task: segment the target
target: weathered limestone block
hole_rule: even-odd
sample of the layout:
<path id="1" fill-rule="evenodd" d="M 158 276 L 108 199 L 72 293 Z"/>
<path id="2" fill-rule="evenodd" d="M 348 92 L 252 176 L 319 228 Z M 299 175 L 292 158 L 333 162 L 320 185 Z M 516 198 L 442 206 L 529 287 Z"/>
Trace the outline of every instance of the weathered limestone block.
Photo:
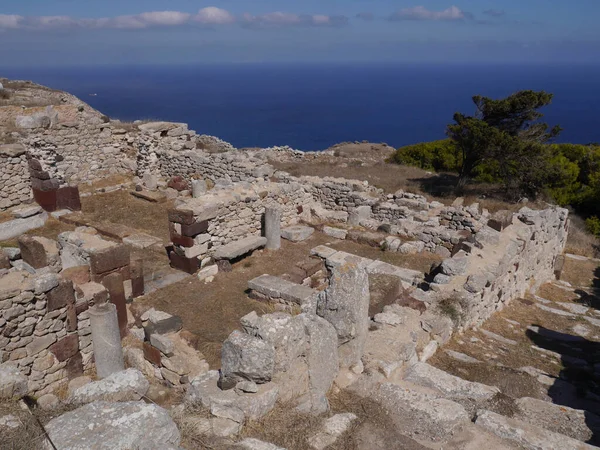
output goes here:
<path id="1" fill-rule="evenodd" d="M 347 256 L 341 261 L 334 260 L 335 255 L 325 261 L 331 272 L 330 283 L 329 287 L 319 295 L 317 306 L 317 314 L 331 323 L 337 331 L 340 346 L 339 351 L 341 366 L 349 367 L 359 362 L 362 356 L 367 335 L 369 319 L 368 312 L 370 300 L 369 283 L 365 260 L 358 257 Z"/>
<path id="2" fill-rule="evenodd" d="M 154 404 L 147 404 L 143 402 L 135 402 L 115 403 L 99 401 L 81 407 L 53 419 L 45 426 L 51 440 L 56 448 L 79 450 L 97 448 L 108 448 L 116 450 L 129 450 L 135 448 L 159 448 L 163 449 L 178 448 L 180 441 L 180 435 L 177 427 L 166 410 Z M 52 446 L 48 443 L 45 448 L 52 450 Z"/>
<path id="3" fill-rule="evenodd" d="M 296 225 L 288 227 L 281 229 L 281 237 L 287 240 L 294 242 L 300 242 L 308 239 L 314 232 L 314 228 L 302 225 Z"/>
<path id="4" fill-rule="evenodd" d="M 109 401 L 113 402 L 122 401 L 132 401 L 139 400 L 147 393 L 149 386 L 149 382 L 139 370 L 135 369 L 128 369 L 123 371 L 114 373 L 102 380 L 90 383 L 80 387 L 72 392 L 69 397 L 69 402 L 73 404 L 83 404 L 98 401 Z"/>
<path id="5" fill-rule="evenodd" d="M 397 426 L 412 435 L 433 440 L 441 440 L 450 436 L 453 430 L 469 421 L 469 417 L 465 409 L 457 403 L 426 393 L 415 390 L 408 387 L 390 383 L 382 383 L 376 393 L 374 398 L 387 412 Z"/>
<path id="6" fill-rule="evenodd" d="M 278 250 L 281 246 L 281 209 L 278 207 L 267 207 L 265 210 L 265 222 L 264 226 L 265 230 L 265 237 L 268 239 L 265 247 L 268 250 Z"/>
<path id="7" fill-rule="evenodd" d="M 273 376 L 275 364 L 275 350 L 273 344 L 258 338 L 240 332 L 236 330 L 230 334 L 227 340 L 223 343 L 222 352 L 221 385 L 225 387 L 232 388 L 240 381 L 249 380 L 259 383 L 265 383 L 271 380 Z"/>
<path id="8" fill-rule="evenodd" d="M 423 362 L 419 362 L 410 367 L 407 371 L 404 378 L 407 381 L 433 389 L 439 392 L 442 396 L 452 399 L 461 399 L 488 400 L 501 391 L 498 388 L 489 386 L 479 383 L 466 381 L 427 364 Z"/>
<path id="9" fill-rule="evenodd" d="M 335 443 L 340 436 L 347 431 L 353 421 L 359 417 L 352 413 L 345 413 L 343 414 L 336 414 L 323 422 L 321 431 L 314 435 L 308 438 L 308 443 L 310 448 L 316 450 L 323 450 Z"/>
<path id="10" fill-rule="evenodd" d="M 20 372 L 16 365 L 9 363 L 5 363 L 0 365 L 0 400 L 10 400 L 15 398 L 19 398 L 27 394 L 28 390 L 28 378 Z"/>
<path id="11" fill-rule="evenodd" d="M 475 424 L 491 432 L 499 437 L 513 442 L 520 447 L 531 449 L 558 450 L 582 450 L 587 449 L 591 450 L 597 447 L 592 446 L 558 433 L 526 423 L 516 419 L 511 419 L 487 410 L 482 410 L 477 412 L 477 418 Z"/>

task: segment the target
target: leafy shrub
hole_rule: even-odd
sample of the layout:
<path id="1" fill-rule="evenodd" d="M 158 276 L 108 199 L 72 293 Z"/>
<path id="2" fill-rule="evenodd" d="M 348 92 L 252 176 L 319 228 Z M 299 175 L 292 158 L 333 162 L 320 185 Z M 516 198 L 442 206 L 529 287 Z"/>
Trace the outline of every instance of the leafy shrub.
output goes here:
<path id="1" fill-rule="evenodd" d="M 399 148 L 391 157 L 389 162 L 406 165 L 416 166 L 425 170 L 442 171 L 457 171 L 460 167 L 462 163 L 461 158 L 453 142 L 449 139 L 420 143 Z"/>
<path id="2" fill-rule="evenodd" d="M 600 236 L 600 220 L 597 216 L 593 216 L 587 219 L 586 220 L 586 227 L 588 231 L 596 236 Z"/>

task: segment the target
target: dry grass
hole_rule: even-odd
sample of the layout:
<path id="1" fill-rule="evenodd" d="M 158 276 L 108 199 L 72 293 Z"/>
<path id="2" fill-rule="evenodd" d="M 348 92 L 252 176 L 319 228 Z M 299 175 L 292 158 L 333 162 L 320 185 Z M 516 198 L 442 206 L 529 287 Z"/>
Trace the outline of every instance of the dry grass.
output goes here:
<path id="1" fill-rule="evenodd" d="M 125 190 L 120 190 L 109 193 L 97 194 L 82 198 L 82 214 L 87 223 L 95 224 L 115 224 L 132 228 L 159 238 L 165 242 L 169 241 L 168 221 L 167 210 L 172 206 L 172 202 L 158 203 L 149 202 L 135 197 Z"/>
<path id="2" fill-rule="evenodd" d="M 95 192 L 96 189 L 100 189 L 114 186 L 118 185 L 131 183 L 132 181 L 130 177 L 125 175 L 116 174 L 97 180 L 95 180 L 90 183 L 86 183 L 79 186 L 80 193 Z"/>
<path id="3" fill-rule="evenodd" d="M 587 231 L 584 220 L 580 217 L 574 214 L 570 214 L 570 225 L 565 252 L 583 256 L 599 258 L 600 256 L 600 239 L 599 239 Z"/>
<path id="4" fill-rule="evenodd" d="M 43 227 L 27 231 L 25 234 L 34 236 L 38 236 L 56 240 L 59 234 L 66 231 L 73 231 L 75 227 L 71 225 L 62 222 L 50 216 L 46 223 Z M 0 242 L 0 247 L 18 247 L 18 242 L 16 238 L 9 240 Z"/>

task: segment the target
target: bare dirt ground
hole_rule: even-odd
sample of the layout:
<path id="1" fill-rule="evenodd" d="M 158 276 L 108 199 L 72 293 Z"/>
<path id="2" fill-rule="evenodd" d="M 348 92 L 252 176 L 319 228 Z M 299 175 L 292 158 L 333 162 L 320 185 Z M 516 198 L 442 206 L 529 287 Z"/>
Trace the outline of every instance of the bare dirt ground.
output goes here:
<path id="1" fill-rule="evenodd" d="M 482 327 L 455 336 L 428 362 L 446 371 L 467 380 L 496 386 L 509 398 L 531 397 L 595 413 L 600 413 L 600 391 L 594 365 L 600 362 L 600 312 L 580 295 L 583 290 L 596 299 L 598 292 L 594 287 L 598 282 L 598 261 L 583 261 L 567 258 L 561 281 L 545 284 L 538 292 L 538 296 L 515 300 L 503 310 L 494 314 Z M 465 362 L 451 356 L 451 351 L 459 352 L 479 361 Z M 487 332 L 498 334 L 499 339 Z"/>

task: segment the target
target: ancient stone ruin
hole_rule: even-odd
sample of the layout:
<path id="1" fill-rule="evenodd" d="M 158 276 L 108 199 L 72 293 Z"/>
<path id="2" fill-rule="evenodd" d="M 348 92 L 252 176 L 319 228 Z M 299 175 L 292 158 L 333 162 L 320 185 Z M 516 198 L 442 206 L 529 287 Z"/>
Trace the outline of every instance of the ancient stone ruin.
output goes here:
<path id="1" fill-rule="evenodd" d="M 66 405 L 70 410 L 45 423 L 45 448 L 182 448 L 189 427 L 225 448 L 266 449 L 282 448 L 251 436 L 252 423 L 269 424 L 269 416 L 285 410 L 320 422 L 299 448 L 324 449 L 352 436 L 356 448 L 392 448 L 376 433 L 362 442 L 368 421 L 355 410 L 341 410 L 335 396 L 348 395 L 374 405 L 389 421 L 392 435 L 419 444 L 449 448 L 590 448 L 600 427 L 591 393 L 579 407 L 570 407 L 523 395 L 511 397 L 502 388 L 463 377 L 442 365 L 441 353 L 454 358 L 455 364 L 483 364 L 481 360 L 452 349 L 472 332 L 479 331 L 506 355 L 519 346 L 514 339 L 483 328 L 524 299 L 540 311 L 585 322 L 589 340 L 599 338 L 600 319 L 588 308 L 569 303 L 571 310 L 539 296 L 541 286 L 570 287 L 559 282 L 566 260 L 563 253 L 569 229 L 568 210 L 553 206 L 491 213 L 477 203 L 448 205 L 402 190 L 389 195 L 363 181 L 291 175 L 277 170 L 267 161 L 272 157 L 300 160 L 306 156 L 289 148 L 239 151 L 217 138 L 196 135 L 186 124 L 162 122 L 140 123 L 128 130 L 73 98 L 66 97 L 65 104 L 25 120 L 22 114 L 13 119 L 27 128 L 16 144 L 0 146 L 0 210 L 10 210 L 12 218 L 0 223 L 0 241 L 16 239 L 16 246 L 3 246 L 0 252 L 0 396 L 3 401 L 29 396 L 48 411 Z M 220 365 L 209 361 L 188 325 L 201 309 L 175 315 L 170 308 L 195 279 L 204 294 L 224 279 L 242 278 L 257 254 L 263 262 L 282 254 L 289 255 L 279 271 L 248 277 L 240 293 L 265 308 L 238 315 L 238 323 L 219 347 Z M 87 197 L 126 188 L 141 205 L 166 205 L 163 216 L 147 218 L 160 223 L 169 241 L 139 231 L 132 233 L 86 222 L 81 208 Z M 80 188 L 113 175 L 129 178 L 114 187 L 80 193 Z M 51 238 L 40 235 L 49 218 L 73 228 Z M 174 405 L 148 401 L 160 390 L 181 393 Z M 397 262 L 426 256 L 434 262 L 428 270 L 419 270 Z M 155 269 L 156 260 L 138 256 L 152 248 L 168 259 L 169 268 Z M 149 295 L 176 287 L 160 307 L 149 306 Z M 529 365 L 522 369 L 546 387 L 550 375 Z M 599 368 L 581 358 L 577 369 L 593 378 Z M 8 416 L 0 418 L 0 431 L 14 424 Z M 375 288 L 384 278 L 387 291 L 380 297 Z M 470 344 L 490 348 L 481 338 L 471 337 Z M 526 330 L 542 336 L 539 324 Z M 519 322 L 506 317 L 506 323 L 518 328 Z M 509 402 L 514 411 L 500 408 Z M 562 427 L 567 417 L 573 427 Z"/>

